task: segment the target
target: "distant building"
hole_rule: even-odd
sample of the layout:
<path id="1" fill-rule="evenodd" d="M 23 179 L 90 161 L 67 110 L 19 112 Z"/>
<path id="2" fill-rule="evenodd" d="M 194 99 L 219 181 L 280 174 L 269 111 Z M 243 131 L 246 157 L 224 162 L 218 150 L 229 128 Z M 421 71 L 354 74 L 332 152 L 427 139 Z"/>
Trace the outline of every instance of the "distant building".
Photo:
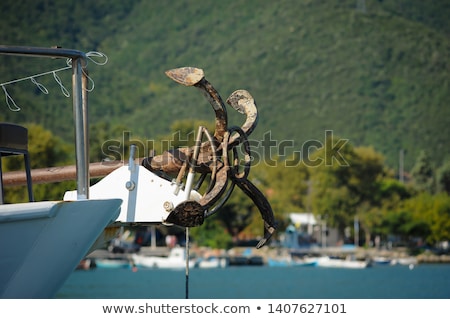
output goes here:
<path id="1" fill-rule="evenodd" d="M 294 212 L 289 214 L 290 225 L 286 229 L 282 243 L 283 246 L 292 250 L 308 250 L 315 247 L 323 247 L 336 246 L 338 239 L 338 232 L 334 229 L 329 229 L 324 222 L 317 219 L 314 214 L 309 212 L 297 213 Z"/>

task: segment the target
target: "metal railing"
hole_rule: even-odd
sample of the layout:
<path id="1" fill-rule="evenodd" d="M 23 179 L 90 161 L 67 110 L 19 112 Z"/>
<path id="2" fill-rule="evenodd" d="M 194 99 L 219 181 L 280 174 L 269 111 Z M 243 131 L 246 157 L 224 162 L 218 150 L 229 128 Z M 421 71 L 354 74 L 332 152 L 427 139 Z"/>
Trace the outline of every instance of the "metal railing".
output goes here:
<path id="1" fill-rule="evenodd" d="M 0 45 L 0 54 L 5 55 L 56 58 L 70 58 L 72 61 L 72 84 L 73 108 L 75 131 L 76 170 L 77 194 L 77 199 L 89 199 L 89 171 L 88 116 L 88 93 L 87 89 L 88 81 L 88 75 L 86 54 L 80 51 L 71 49 L 57 48 L 30 47 L 26 46 L 12 46 Z"/>

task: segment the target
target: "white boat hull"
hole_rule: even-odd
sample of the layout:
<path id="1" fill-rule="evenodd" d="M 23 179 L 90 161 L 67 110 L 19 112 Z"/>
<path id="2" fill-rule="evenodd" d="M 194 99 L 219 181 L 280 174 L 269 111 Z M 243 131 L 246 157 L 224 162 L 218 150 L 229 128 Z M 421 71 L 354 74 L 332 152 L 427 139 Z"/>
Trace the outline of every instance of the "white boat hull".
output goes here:
<path id="1" fill-rule="evenodd" d="M 185 269 L 186 265 L 185 253 L 183 248 L 173 248 L 169 256 L 167 257 L 152 256 L 148 256 L 137 254 L 133 254 L 131 257 L 134 265 L 139 267 L 150 268 L 175 269 Z M 195 260 L 189 260 L 189 267 L 195 267 Z"/>
<path id="2" fill-rule="evenodd" d="M 297 260 L 294 260 L 290 258 L 285 258 L 279 259 L 273 258 L 269 258 L 267 261 L 268 266 L 273 267 L 302 267 L 317 266 L 317 258 L 305 258 Z"/>
<path id="3" fill-rule="evenodd" d="M 0 298 L 49 298 L 53 297 L 86 254 L 107 225 L 113 222 L 119 215 L 122 201 L 118 199 L 111 199 L 107 200 L 53 201 L 0 205 Z"/>
<path id="4" fill-rule="evenodd" d="M 340 268 L 361 269 L 369 267 L 369 262 L 365 261 L 354 260 L 338 259 L 330 258 L 326 256 L 325 257 L 321 257 L 317 259 L 317 266 L 320 267 Z"/>
<path id="5" fill-rule="evenodd" d="M 227 259 L 226 258 L 214 257 L 212 258 L 204 259 L 200 259 L 197 263 L 197 267 L 200 268 L 226 268 L 228 265 Z"/>

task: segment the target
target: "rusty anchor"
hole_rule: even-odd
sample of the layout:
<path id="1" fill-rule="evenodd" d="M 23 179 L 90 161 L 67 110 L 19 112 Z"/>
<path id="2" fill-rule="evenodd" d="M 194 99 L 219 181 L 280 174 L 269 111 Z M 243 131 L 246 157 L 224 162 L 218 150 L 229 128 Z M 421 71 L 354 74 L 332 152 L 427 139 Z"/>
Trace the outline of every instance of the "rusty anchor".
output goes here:
<path id="1" fill-rule="evenodd" d="M 166 75 L 176 82 L 186 86 L 193 86 L 199 89 L 215 111 L 215 131 L 212 136 L 205 127 L 199 127 L 194 146 L 181 148 L 164 152 L 163 154 L 145 158 L 142 163 L 144 167 L 161 176 L 166 176 L 170 174 L 177 174 L 176 182 L 180 183 L 188 171 L 188 177 L 198 172 L 200 176 L 193 189 L 198 190 L 209 174 L 209 184 L 200 199 L 187 199 L 176 206 L 170 213 L 164 222 L 186 227 L 193 227 L 201 225 L 206 218 L 216 213 L 226 202 L 234 189 L 235 185 L 250 197 L 259 210 L 264 222 L 264 236 L 257 245 L 256 249 L 264 246 L 276 230 L 276 223 L 270 203 L 258 188 L 248 180 L 251 163 L 251 157 L 248 137 L 256 127 L 258 120 L 258 114 L 256 104 L 250 93 L 245 90 L 238 90 L 232 93 L 226 101 L 234 110 L 246 115 L 246 119 L 241 127 L 233 126 L 229 128 L 225 105 L 219 93 L 206 79 L 202 69 L 191 67 L 184 67 L 166 71 Z M 239 173 L 239 154 L 237 147 L 242 144 L 244 155 L 244 170 Z"/>

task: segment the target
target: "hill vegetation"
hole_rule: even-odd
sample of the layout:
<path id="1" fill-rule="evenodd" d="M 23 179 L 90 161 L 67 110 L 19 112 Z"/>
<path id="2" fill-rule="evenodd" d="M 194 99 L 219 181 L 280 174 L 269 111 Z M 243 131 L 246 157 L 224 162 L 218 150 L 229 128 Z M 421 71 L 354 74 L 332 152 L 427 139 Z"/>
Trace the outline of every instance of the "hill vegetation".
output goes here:
<path id="1" fill-rule="evenodd" d="M 4 0 L 0 5 L 0 43 L 9 45 L 58 46 L 86 51 L 101 51 L 109 57 L 106 66 L 88 65 L 96 87 L 91 94 L 90 120 L 93 125 L 103 121 L 112 126 L 123 125 L 137 137 L 150 140 L 169 133 L 171 124 L 178 119 L 211 119 L 212 112 L 199 93 L 171 82 L 164 74 L 165 70 L 182 66 L 195 66 L 204 69 L 207 77 L 225 98 L 236 89 L 247 89 L 256 99 L 262 117 L 253 139 L 261 138 L 269 130 L 276 141 L 291 140 L 296 144 L 290 151 L 299 150 L 307 140 L 324 140 L 324 131 L 329 130 L 357 145 L 372 146 L 386 157 L 387 164 L 396 170 L 400 149 L 405 150 L 405 169 L 411 169 L 421 150 L 428 152 L 436 166 L 441 165 L 449 152 L 450 85 L 449 81 L 450 27 L 448 20 L 450 7 L 446 1 L 280 1 L 235 1 L 227 2 L 183 0 L 167 2 L 155 1 L 18 1 Z M 6 85 L 9 94 L 22 109 L 19 113 L 9 111 L 4 103 L 1 119 L 16 122 L 39 122 L 56 134 L 70 141 L 71 101 L 61 94 L 58 85 L 51 76 L 38 79 L 50 90 L 47 96 L 31 84 Z M 43 62 L 36 65 L 32 62 L 2 57 L 0 61 L 0 83 L 64 66 L 64 61 Z M 70 74 L 60 75 L 66 86 L 70 87 Z M 239 124 L 240 118 L 230 114 L 233 119 Z"/>
<path id="2" fill-rule="evenodd" d="M 254 0 L 210 1 L 181 0 L 173 1 L 110 1 L 3 0 L 0 4 L 0 44 L 48 47 L 57 45 L 67 48 L 104 53 L 108 57 L 106 65 L 97 65 L 89 60 L 89 74 L 96 88 L 89 94 L 92 135 L 91 161 L 98 161 L 105 157 L 100 146 L 107 140 L 114 139 L 124 142 L 125 135 L 139 141 L 156 141 L 169 138 L 175 129 L 199 121 L 211 121 L 214 113 L 199 92 L 173 82 L 164 75 L 165 70 L 183 66 L 194 66 L 204 69 L 207 78 L 225 99 L 236 89 L 246 89 L 254 96 L 260 115 L 259 125 L 250 138 L 258 143 L 268 137 L 276 142 L 271 154 L 258 153 L 285 162 L 301 152 L 306 157 L 310 141 L 325 144 L 329 133 L 359 150 L 366 148 L 374 150 L 345 153 L 363 168 L 364 159 L 378 163 L 377 169 L 383 167 L 373 178 L 378 181 L 381 177 L 398 178 L 400 151 L 404 156 L 404 170 L 412 174 L 425 156 L 432 171 L 439 169 L 443 182 L 448 171 L 450 151 L 450 23 L 450 6 L 448 1 L 394 0 L 353 0 L 331 1 L 312 0 L 258 1 Z M 63 88 L 70 89 L 71 71 L 58 72 L 59 80 L 51 74 L 34 78 L 40 86 L 27 77 L 67 66 L 64 60 L 34 62 L 28 59 L 0 56 L 0 82 L 4 95 L 0 120 L 45 127 L 54 136 L 49 138 L 60 151 L 57 157 L 49 155 L 48 165 L 67 162 L 72 157 L 63 155 L 72 139 L 72 100 L 64 95 Z M 266 172 L 262 168 L 259 176 L 283 190 L 273 200 L 278 210 L 318 208 L 346 214 L 344 205 L 337 209 L 339 197 L 355 197 L 354 189 L 365 185 L 361 176 L 354 172 L 343 174 L 361 181 L 358 187 L 352 179 L 339 180 L 336 176 L 328 181 L 337 185 L 333 195 L 325 189 L 316 189 L 313 196 L 330 198 L 330 203 L 308 204 L 306 184 L 297 183 L 293 192 L 284 189 L 289 174 L 280 171 Z M 368 205 L 391 212 L 400 210 L 389 196 L 389 204 L 366 194 L 383 194 L 382 189 L 396 186 L 384 181 L 376 191 L 367 188 L 352 205 L 352 217 Z M 326 180 L 331 173 L 327 171 L 313 173 L 297 165 L 298 177 Z M 367 233 L 391 226 L 366 218 Z M 242 116 L 229 111 L 230 124 L 241 125 Z M 21 77 L 28 81 L 5 84 Z M 336 223 L 349 223 L 348 215 Z M 32 131 L 41 134 L 41 129 L 34 127 Z M 401 221 L 391 223 L 400 227 Z"/>

